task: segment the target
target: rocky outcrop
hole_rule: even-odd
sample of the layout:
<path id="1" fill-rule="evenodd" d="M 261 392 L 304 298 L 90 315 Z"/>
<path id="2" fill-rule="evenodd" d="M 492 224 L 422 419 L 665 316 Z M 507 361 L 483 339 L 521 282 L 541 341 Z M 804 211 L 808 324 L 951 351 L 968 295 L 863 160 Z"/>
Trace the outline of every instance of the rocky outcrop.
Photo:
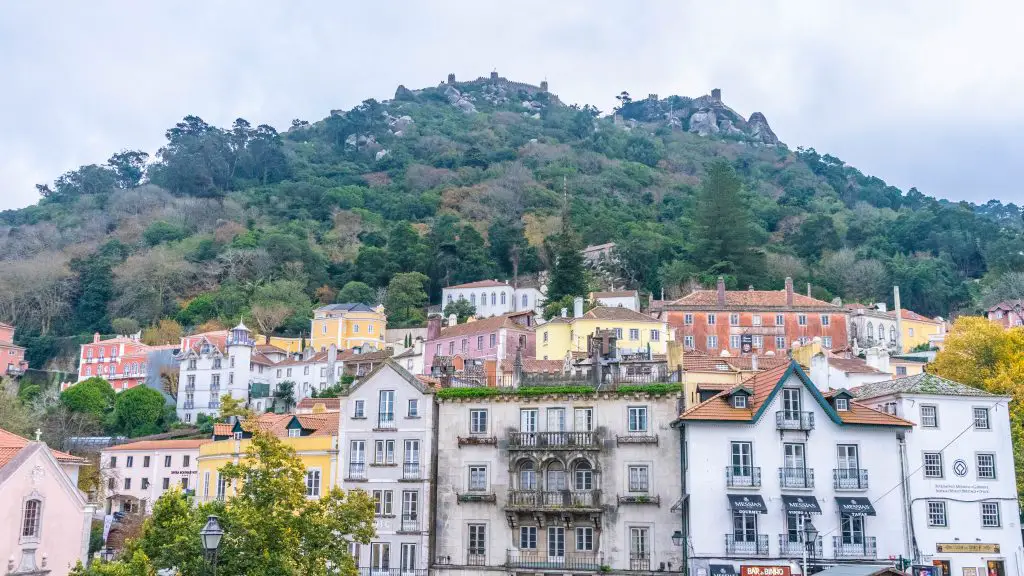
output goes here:
<path id="1" fill-rule="evenodd" d="M 772 146 L 781 144 L 770 128 L 763 114 L 755 112 L 748 120 L 726 105 L 722 100 L 720 90 L 714 89 L 711 94 L 692 98 L 681 96 L 671 96 L 665 99 L 659 99 L 654 93 L 642 100 L 638 100 L 623 106 L 617 115 L 622 117 L 622 125 L 626 127 L 631 121 L 645 123 L 659 123 L 672 128 L 686 128 L 689 132 L 703 136 L 719 135 L 755 144 Z"/>
<path id="2" fill-rule="evenodd" d="M 457 89 L 451 85 L 447 85 L 444 92 L 445 97 L 447 98 L 450 104 L 459 109 L 465 113 L 470 114 L 477 112 L 475 105 Z"/>
<path id="3" fill-rule="evenodd" d="M 754 112 L 747 121 L 748 127 L 748 132 L 751 138 L 757 141 L 767 145 L 775 146 L 779 144 L 779 140 L 770 127 L 764 115 L 760 112 Z"/>
<path id="4" fill-rule="evenodd" d="M 416 96 L 414 92 L 408 89 L 403 85 L 399 85 L 394 96 L 394 100 L 399 101 L 412 101 L 416 100 Z"/>
<path id="5" fill-rule="evenodd" d="M 719 128 L 716 116 L 712 109 L 698 111 L 691 115 L 690 122 L 689 132 L 704 136 L 719 133 Z"/>

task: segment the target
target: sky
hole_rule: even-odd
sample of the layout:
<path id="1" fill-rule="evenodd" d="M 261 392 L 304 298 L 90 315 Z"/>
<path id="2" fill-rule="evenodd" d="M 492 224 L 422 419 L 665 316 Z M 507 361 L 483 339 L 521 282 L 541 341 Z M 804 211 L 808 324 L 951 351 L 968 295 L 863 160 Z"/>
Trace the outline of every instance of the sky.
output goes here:
<path id="1" fill-rule="evenodd" d="M 700 96 L 720 87 L 725 103 L 743 115 L 762 111 L 778 136 L 791 147 L 814 147 L 905 190 L 913 186 L 927 194 L 956 200 L 1024 202 L 1018 170 L 1024 159 L 1024 80 L 1024 36 L 1019 30 L 1024 2 L 770 1 L 540 1 L 494 2 L 433 0 L 420 2 L 240 1 L 154 3 L 73 0 L 0 3 L 0 211 L 37 202 L 36 183 L 50 182 L 79 165 L 104 162 L 114 152 L 128 148 L 155 153 L 164 141 L 164 132 L 188 113 L 214 124 L 227 127 L 237 117 L 286 129 L 292 119 L 318 120 L 337 108 L 348 109 L 367 98 L 389 99 L 400 83 L 412 89 L 439 84 L 450 73 L 467 80 L 497 70 L 503 77 L 536 84 L 545 78 L 562 100 L 612 110 L 616 93 Z"/>

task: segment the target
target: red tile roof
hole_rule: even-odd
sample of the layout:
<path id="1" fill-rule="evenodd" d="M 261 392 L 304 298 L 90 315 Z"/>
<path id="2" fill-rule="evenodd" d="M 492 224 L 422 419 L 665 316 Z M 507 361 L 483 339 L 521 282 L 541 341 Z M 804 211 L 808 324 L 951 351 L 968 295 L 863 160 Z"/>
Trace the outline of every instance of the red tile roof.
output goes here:
<path id="1" fill-rule="evenodd" d="M 769 291 L 759 290 L 740 291 L 726 291 L 726 306 L 735 307 L 758 308 L 789 308 L 786 303 L 786 290 Z M 718 301 L 718 292 L 714 290 L 696 290 L 685 296 L 670 303 L 669 306 L 683 306 L 709 308 L 715 308 L 721 306 Z M 792 308 L 824 308 L 841 309 L 841 307 L 827 302 L 793 292 L 793 303 Z"/>
<path id="2" fill-rule="evenodd" d="M 751 371 L 753 360 L 750 356 L 713 356 L 701 351 L 689 350 L 682 355 L 683 369 L 687 371 Z M 778 356 L 758 356 L 758 370 L 767 370 L 782 365 L 788 365 L 790 360 L 786 355 Z"/>
<path id="3" fill-rule="evenodd" d="M 940 324 L 940 321 L 927 317 L 907 309 L 900 309 L 902 319 L 920 322 L 923 322 L 935 324 Z M 895 310 L 890 314 L 895 317 Z"/>
<path id="4" fill-rule="evenodd" d="M 635 290 L 628 290 L 626 291 L 611 291 L 593 292 L 590 294 L 591 298 L 615 298 L 638 297 L 638 292 Z"/>
<path id="5" fill-rule="evenodd" d="M 561 373 L 564 367 L 564 360 L 546 360 L 529 357 L 523 357 L 522 362 L 522 369 L 524 373 Z M 505 373 L 512 373 L 515 369 L 515 358 L 507 358 L 502 361 L 502 371 Z"/>
<path id="6" fill-rule="evenodd" d="M 883 374 L 885 373 L 869 365 L 863 360 L 859 358 L 852 358 L 848 359 L 844 358 L 827 357 L 827 362 L 830 367 L 835 368 L 849 374 L 851 373 L 866 374 Z"/>
<path id="7" fill-rule="evenodd" d="M 440 333 L 439 338 L 447 338 L 493 332 L 502 328 L 529 331 L 529 328 L 515 322 L 507 315 L 501 315 L 473 321 L 469 321 L 453 326 L 443 328 Z"/>
<path id="8" fill-rule="evenodd" d="M 494 280 L 482 280 L 448 287 L 446 288 L 451 289 L 476 288 L 487 287 L 506 287 L 510 285 L 506 282 Z"/>
<path id="9" fill-rule="evenodd" d="M 337 360 L 344 362 L 377 362 L 385 360 L 393 355 L 393 348 L 387 348 L 387 349 L 357 353 L 352 349 L 343 351 L 338 354 Z"/>
<path id="10" fill-rule="evenodd" d="M 27 439 L 2 429 L 0 429 L 0 468 L 4 467 L 20 453 L 23 449 L 29 445 L 30 441 Z M 49 449 L 56 460 L 63 463 L 84 464 L 86 460 L 57 450 Z"/>
<path id="11" fill-rule="evenodd" d="M 286 413 L 282 414 L 264 413 L 252 419 L 242 421 L 242 429 L 251 430 L 254 426 L 277 437 L 287 437 L 287 426 L 293 417 L 298 418 L 303 429 L 312 431 L 311 436 L 320 436 L 337 435 L 339 427 L 339 413 L 335 411 L 328 411 L 318 414 L 297 414 Z M 234 425 L 227 423 L 215 423 L 214 428 L 214 436 L 230 436 Z"/>
<path id="12" fill-rule="evenodd" d="M 166 450 L 197 449 L 202 445 L 211 441 L 210 439 L 186 439 L 176 440 L 173 439 L 169 440 L 153 440 L 128 443 L 110 447 L 105 451 L 147 451 Z"/>
<path id="13" fill-rule="evenodd" d="M 590 319 L 616 321 L 662 323 L 660 321 L 651 317 L 651 316 L 622 307 L 616 307 L 598 306 L 583 314 L 582 319 Z"/>
<path id="14" fill-rule="evenodd" d="M 335 397 L 333 398 L 327 397 L 329 398 L 303 398 L 297 405 L 297 409 L 311 410 L 318 404 L 323 405 L 326 410 L 331 411 L 336 411 L 340 409 L 340 398 Z"/>

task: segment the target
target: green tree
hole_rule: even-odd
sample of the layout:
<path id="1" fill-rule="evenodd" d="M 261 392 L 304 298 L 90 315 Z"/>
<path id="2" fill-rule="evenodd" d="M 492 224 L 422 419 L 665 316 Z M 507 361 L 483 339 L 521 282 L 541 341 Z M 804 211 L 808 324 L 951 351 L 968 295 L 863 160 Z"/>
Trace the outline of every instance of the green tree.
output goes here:
<path id="1" fill-rule="evenodd" d="M 812 260 L 819 259 L 824 251 L 836 250 L 841 247 L 841 242 L 832 219 L 828 214 L 814 214 L 803 222 L 792 240 L 792 244 L 799 255 Z"/>
<path id="2" fill-rule="evenodd" d="M 587 275 L 584 269 L 581 243 L 575 234 L 567 226 L 553 243 L 555 247 L 554 256 L 554 264 L 552 268 L 548 286 L 548 299 L 554 301 L 567 296 L 573 297 L 586 295 L 588 291 Z"/>
<path id="3" fill-rule="evenodd" d="M 452 301 L 445 306 L 443 310 L 444 317 L 447 317 L 453 314 L 457 315 L 458 323 L 464 323 L 467 319 L 476 315 L 476 307 L 467 300 L 461 298 Z"/>
<path id="4" fill-rule="evenodd" d="M 60 395 L 60 402 L 71 411 L 88 414 L 101 421 L 113 408 L 116 394 L 109 382 L 100 377 L 92 377 L 68 387 Z"/>
<path id="5" fill-rule="evenodd" d="M 114 419 L 116 427 L 127 436 L 131 437 L 162 432 L 161 427 L 166 401 L 164 395 L 158 391 L 145 385 L 140 385 L 117 394 L 114 404 Z"/>
<path id="6" fill-rule="evenodd" d="M 87 568 L 79 561 L 69 574 L 71 576 L 156 576 L 156 571 L 148 557 L 142 551 L 137 551 L 132 554 L 127 562 L 122 561 L 114 562 L 94 562 Z"/>
<path id="7" fill-rule="evenodd" d="M 389 324 L 398 327 L 405 327 L 422 324 L 425 320 L 424 308 L 427 304 L 427 297 L 425 286 L 429 279 L 424 274 L 417 272 L 397 273 L 388 285 L 385 306 Z"/>
<path id="8" fill-rule="evenodd" d="M 696 255 L 700 267 L 707 276 L 728 275 L 738 279 L 740 285 L 754 284 L 764 276 L 764 256 L 755 249 L 756 236 L 746 199 L 742 193 L 740 179 L 729 165 L 722 161 L 717 161 L 709 165 L 698 194 L 694 226 L 697 240 Z"/>
<path id="9" fill-rule="evenodd" d="M 278 383 L 273 393 L 275 412 L 280 407 L 281 412 L 287 412 L 296 404 L 295 395 L 295 382 L 286 380 Z"/>
<path id="10" fill-rule="evenodd" d="M 141 183 L 145 170 L 146 163 L 149 157 L 147 153 L 135 150 L 123 150 L 111 156 L 107 163 L 114 171 L 116 175 L 116 182 L 119 187 L 123 189 L 129 189 L 137 186 Z"/>
<path id="11" fill-rule="evenodd" d="M 294 280 L 276 280 L 258 288 L 253 292 L 251 314 L 260 331 L 269 339 L 270 335 L 281 326 L 294 322 L 306 325 L 310 316 L 312 307 L 311 301 L 304 291 L 304 283 Z"/>
<path id="12" fill-rule="evenodd" d="M 336 296 L 335 301 L 339 303 L 361 303 L 369 305 L 374 305 L 377 299 L 377 295 L 375 290 L 365 283 L 357 281 L 350 281 L 345 284 Z"/>
<path id="13" fill-rule="evenodd" d="M 130 335 L 138 333 L 141 330 L 138 322 L 131 318 L 117 318 L 111 321 L 111 326 L 116 334 L 123 335 Z"/>

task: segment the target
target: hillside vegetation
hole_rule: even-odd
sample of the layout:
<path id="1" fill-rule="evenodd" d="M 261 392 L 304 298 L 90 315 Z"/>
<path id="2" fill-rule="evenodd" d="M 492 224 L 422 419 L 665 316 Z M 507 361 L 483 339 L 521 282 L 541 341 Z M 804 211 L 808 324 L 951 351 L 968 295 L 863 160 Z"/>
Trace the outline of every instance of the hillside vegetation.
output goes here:
<path id="1" fill-rule="evenodd" d="M 763 115 L 740 116 L 710 97 L 633 101 L 623 92 L 617 119 L 590 106 L 565 105 L 549 92 L 503 80 L 479 80 L 412 91 L 400 86 L 393 101 L 365 103 L 314 122 L 295 120 L 285 133 L 238 118 L 230 127 L 215 127 L 192 115 L 166 131 L 166 143 L 153 158 L 131 149 L 114 154 L 105 165 L 82 166 L 38 187 L 42 198 L 36 206 L 0 213 L 0 320 L 15 323 L 36 367 L 59 354 L 61 338 L 151 325 L 150 339 L 173 338 L 179 327 L 232 323 L 255 316 L 263 330 L 295 335 L 308 329 L 308 312 L 318 303 L 349 297 L 386 303 L 392 326 L 420 323 L 425 292 L 436 303 L 441 286 L 480 279 L 531 275 L 552 269 L 560 249 L 615 241 L 619 265 L 590 277 L 591 288 L 609 280 L 670 298 L 724 274 L 731 287 L 781 288 L 785 276 L 811 283 L 816 297 L 870 302 L 891 300 L 891 285 L 900 285 L 903 305 L 929 316 L 969 311 L 1014 291 L 1024 258 L 1020 208 L 995 202 L 980 206 L 936 200 L 914 189 L 903 192 L 826 154 L 776 143 Z"/>

